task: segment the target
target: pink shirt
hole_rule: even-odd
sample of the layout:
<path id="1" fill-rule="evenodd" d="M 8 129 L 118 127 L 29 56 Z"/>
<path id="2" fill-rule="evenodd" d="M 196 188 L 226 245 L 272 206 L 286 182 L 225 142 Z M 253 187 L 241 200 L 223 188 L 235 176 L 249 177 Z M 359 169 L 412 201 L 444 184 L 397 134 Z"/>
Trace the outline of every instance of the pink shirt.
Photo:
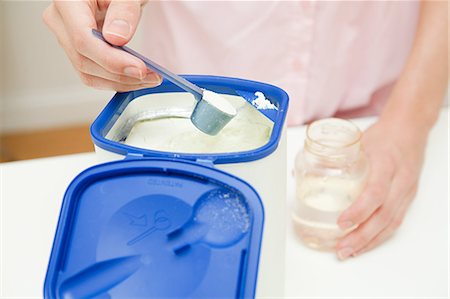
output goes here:
<path id="1" fill-rule="evenodd" d="M 381 2 L 320 2 L 304 1 L 300 2 L 232 1 L 225 2 L 211 1 L 199 2 L 161 1 L 150 1 L 145 10 L 144 25 L 146 29 L 146 55 L 178 73 L 222 75 L 256 80 L 270 83 L 285 89 L 290 96 L 289 125 L 297 125 L 314 119 L 336 115 L 364 115 L 378 112 L 403 68 L 414 38 L 420 4 L 416 2 L 385 1 Z"/>

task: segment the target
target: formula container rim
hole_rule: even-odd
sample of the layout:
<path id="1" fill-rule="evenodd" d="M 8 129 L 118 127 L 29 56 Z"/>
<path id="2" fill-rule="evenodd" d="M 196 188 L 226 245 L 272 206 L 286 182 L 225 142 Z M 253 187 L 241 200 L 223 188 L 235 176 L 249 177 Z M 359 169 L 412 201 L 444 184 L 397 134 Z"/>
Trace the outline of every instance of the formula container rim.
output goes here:
<path id="1" fill-rule="evenodd" d="M 92 140 L 96 146 L 106 151 L 125 156 L 130 155 L 139 155 L 145 157 L 178 158 L 193 161 L 204 160 L 209 161 L 215 164 L 221 164 L 247 162 L 262 159 L 274 152 L 277 148 L 282 134 L 288 108 L 289 96 L 284 90 L 276 86 L 265 83 L 243 79 L 227 77 L 203 75 L 181 75 L 185 78 L 203 88 L 209 89 L 216 92 L 232 95 L 239 95 L 236 91 L 252 92 L 261 91 L 268 98 L 278 106 L 278 109 L 269 141 L 261 147 L 248 151 L 215 154 L 213 153 L 199 154 L 166 152 L 139 148 L 123 144 L 119 142 L 110 140 L 105 137 L 108 132 L 128 104 L 135 99 L 144 95 L 157 93 L 178 92 L 185 92 L 169 81 L 164 80 L 161 85 L 157 87 L 122 93 L 120 92 L 116 93 L 92 124 L 90 129 Z"/>

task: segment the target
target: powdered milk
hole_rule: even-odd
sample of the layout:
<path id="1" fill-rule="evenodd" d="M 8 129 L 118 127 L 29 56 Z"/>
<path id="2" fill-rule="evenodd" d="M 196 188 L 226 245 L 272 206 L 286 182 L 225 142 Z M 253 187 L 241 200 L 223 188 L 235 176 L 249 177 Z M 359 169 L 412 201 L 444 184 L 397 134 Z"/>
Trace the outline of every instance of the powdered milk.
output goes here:
<path id="1" fill-rule="evenodd" d="M 219 134 L 212 136 L 200 132 L 192 123 L 189 117 L 195 102 L 188 93 L 165 93 L 164 95 L 158 94 L 142 96 L 129 104 L 122 114 L 121 118 L 128 116 L 130 120 L 119 119 L 106 137 L 111 139 L 121 141 L 130 146 L 154 150 L 182 153 L 219 153 L 248 151 L 261 147 L 267 143 L 272 132 L 273 122 L 260 113 L 242 98 L 238 96 L 223 95 L 239 113 L 223 128 Z M 125 136 L 120 136 L 116 132 L 121 132 Z M 152 115 L 146 118 L 145 115 Z M 121 125 L 122 128 L 116 127 Z"/>

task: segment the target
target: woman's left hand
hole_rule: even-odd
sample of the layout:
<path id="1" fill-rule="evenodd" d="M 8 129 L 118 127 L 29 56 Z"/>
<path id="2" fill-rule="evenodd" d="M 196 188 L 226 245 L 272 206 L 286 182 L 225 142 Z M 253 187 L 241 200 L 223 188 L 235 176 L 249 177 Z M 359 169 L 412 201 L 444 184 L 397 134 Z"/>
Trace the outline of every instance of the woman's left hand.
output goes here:
<path id="1" fill-rule="evenodd" d="M 339 241 L 336 247 L 338 258 L 343 259 L 361 254 L 377 246 L 390 237 L 401 224 L 408 208 L 416 193 L 422 165 L 428 132 L 424 129 L 402 128 L 386 119 L 379 121 L 363 133 L 362 142 L 368 160 L 369 168 L 368 180 L 365 188 L 359 198 L 346 210 L 339 217 L 338 224 L 343 230 L 357 224 L 357 228 L 349 233 Z"/>

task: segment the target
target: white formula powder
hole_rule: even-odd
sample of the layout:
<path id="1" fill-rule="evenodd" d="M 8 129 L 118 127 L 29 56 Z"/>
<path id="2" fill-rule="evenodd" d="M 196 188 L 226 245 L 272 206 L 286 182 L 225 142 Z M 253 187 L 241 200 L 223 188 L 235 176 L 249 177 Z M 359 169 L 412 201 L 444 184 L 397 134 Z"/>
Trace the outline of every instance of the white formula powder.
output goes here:
<path id="1" fill-rule="evenodd" d="M 258 91 L 259 92 L 255 92 L 256 99 L 252 101 L 252 105 L 261 110 L 272 109 L 278 110 L 278 108 L 272 103 L 267 99 L 263 93 Z"/>
<path id="2" fill-rule="evenodd" d="M 160 94 L 144 95 L 129 104 L 106 137 L 115 140 L 124 140 L 125 144 L 141 148 L 162 151 L 181 153 L 222 153 L 248 151 L 258 148 L 266 144 L 270 138 L 274 123 L 259 112 L 241 97 L 228 95 L 221 95 L 234 111 L 240 111 L 217 135 L 213 136 L 202 133 L 194 126 L 189 118 L 189 113 L 195 104 L 195 100 L 187 93 L 166 93 Z M 185 117 L 161 117 L 154 119 L 139 121 L 133 124 L 126 138 L 120 136 L 120 132 L 127 123 L 126 119 L 147 111 L 177 111 L 183 108 L 187 112 Z M 225 104 L 221 109 L 232 112 Z"/>
<path id="3" fill-rule="evenodd" d="M 235 108 L 226 98 L 221 95 L 216 93 L 209 90 L 203 89 L 203 97 L 202 99 L 204 100 L 215 107 L 223 112 L 234 116 L 237 112 Z"/>

